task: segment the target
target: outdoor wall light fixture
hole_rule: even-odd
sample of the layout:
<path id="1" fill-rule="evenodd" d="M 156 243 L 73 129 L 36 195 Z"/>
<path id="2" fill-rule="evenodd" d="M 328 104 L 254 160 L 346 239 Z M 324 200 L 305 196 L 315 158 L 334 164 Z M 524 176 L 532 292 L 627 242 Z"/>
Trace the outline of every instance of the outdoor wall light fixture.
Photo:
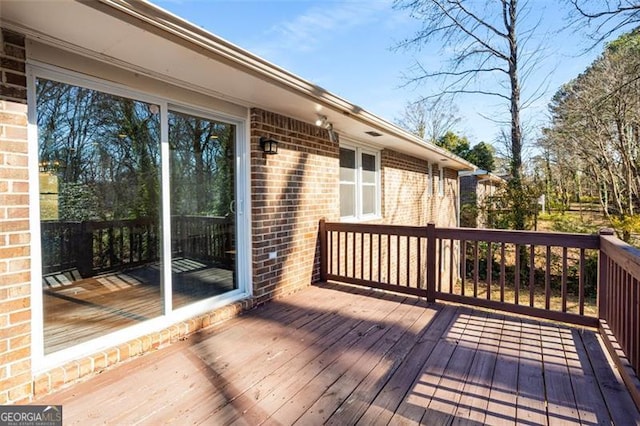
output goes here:
<path id="1" fill-rule="evenodd" d="M 322 128 L 326 129 L 328 132 L 329 137 L 330 141 L 334 143 L 338 143 L 338 138 L 336 133 L 334 132 L 332 123 L 328 121 L 326 116 L 322 115 L 318 115 L 318 117 L 315 122 L 315 125 Z"/>
<path id="2" fill-rule="evenodd" d="M 270 155 L 274 155 L 278 153 L 278 141 L 275 140 L 270 138 L 265 137 L 261 137 L 260 140 L 260 146 L 264 153 L 265 154 Z"/>
<path id="3" fill-rule="evenodd" d="M 321 127 L 328 130 L 332 130 L 333 128 L 332 123 L 328 122 L 327 117 L 323 115 L 319 115 L 315 122 L 315 126 Z"/>

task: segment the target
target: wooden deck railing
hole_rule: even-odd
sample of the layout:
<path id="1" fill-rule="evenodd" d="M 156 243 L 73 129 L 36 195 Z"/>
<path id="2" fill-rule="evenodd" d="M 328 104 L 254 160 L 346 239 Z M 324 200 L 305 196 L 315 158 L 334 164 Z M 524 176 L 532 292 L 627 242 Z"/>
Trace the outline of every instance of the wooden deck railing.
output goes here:
<path id="1" fill-rule="evenodd" d="M 321 276 L 323 280 L 340 281 L 426 297 L 429 301 L 444 300 L 593 327 L 604 325 L 615 347 L 626 355 L 629 367 L 638 372 L 640 368 L 640 251 L 632 248 L 607 232 L 595 235 L 454 228 L 438 228 L 431 224 L 425 227 L 398 226 L 326 222 L 320 221 Z"/>
<path id="2" fill-rule="evenodd" d="M 623 377 L 636 403 L 640 408 L 640 384 L 636 378 L 640 371 L 640 251 L 616 238 L 611 230 L 600 233 L 600 247 L 599 272 L 600 276 L 598 292 L 598 309 L 600 321 L 599 326 L 604 341 L 616 362 Z"/>

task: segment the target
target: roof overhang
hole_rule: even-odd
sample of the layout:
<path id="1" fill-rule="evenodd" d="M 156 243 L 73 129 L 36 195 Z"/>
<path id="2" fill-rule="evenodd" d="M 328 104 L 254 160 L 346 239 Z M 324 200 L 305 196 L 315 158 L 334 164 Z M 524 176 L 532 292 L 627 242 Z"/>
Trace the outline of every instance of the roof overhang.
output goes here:
<path id="1" fill-rule="evenodd" d="M 502 184 L 507 182 L 505 179 L 499 176 L 485 170 L 479 169 L 471 171 L 467 170 L 459 171 L 458 174 L 460 177 L 469 176 L 474 176 L 479 179 L 484 181 L 488 181 L 492 183 L 498 184 Z"/>
<path id="2" fill-rule="evenodd" d="M 369 144 L 402 152 L 457 170 L 473 170 L 474 165 L 437 146 L 428 143 L 393 124 L 337 96 L 154 5 L 143 0 L 49 1 L 14 1 L 0 0 L 0 22 L 2 26 L 25 34 L 30 38 L 180 86 L 248 107 L 257 107 L 312 123 L 321 115 L 325 115 L 338 134 Z M 382 135 L 377 137 L 368 135 L 369 130 Z"/>

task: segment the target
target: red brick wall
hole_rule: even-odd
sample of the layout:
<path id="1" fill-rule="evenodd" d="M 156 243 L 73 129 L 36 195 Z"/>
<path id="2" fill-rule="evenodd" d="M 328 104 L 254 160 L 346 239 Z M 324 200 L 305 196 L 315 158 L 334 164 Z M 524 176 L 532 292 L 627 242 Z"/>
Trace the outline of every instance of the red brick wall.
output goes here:
<path id="1" fill-rule="evenodd" d="M 2 42 L 0 46 L 0 72 L 2 79 L 0 83 L 0 404 L 28 401 L 32 393 L 31 358 L 30 244 L 29 221 L 29 201 L 26 88 L 24 37 L 2 29 Z"/>
<path id="2" fill-rule="evenodd" d="M 428 162 L 408 155 L 385 149 L 381 154 L 383 223 L 402 225 L 426 225 L 431 215 L 430 197 L 428 191 Z"/>
<path id="3" fill-rule="evenodd" d="M 20 103 L 26 104 L 25 44 L 25 39 L 23 35 L 10 31 L 4 29 L 0 29 L 0 72 L 1 76 L 0 87 L 0 99 L 14 101 Z"/>
<path id="4" fill-rule="evenodd" d="M 458 190 L 457 171 L 448 168 L 444 168 L 444 196 L 439 195 L 438 190 L 440 166 L 436 163 L 432 163 L 432 175 L 428 176 L 429 165 L 427 161 L 393 151 L 383 149 L 381 158 L 382 168 L 382 183 L 383 223 L 405 225 L 416 225 L 423 226 L 430 222 L 434 222 L 439 226 L 455 227 L 457 218 L 457 202 Z M 431 178 L 432 184 L 428 185 Z"/>
<path id="5" fill-rule="evenodd" d="M 302 288 L 319 279 L 318 223 L 322 217 L 330 221 L 339 220 L 339 144 L 330 140 L 327 131 L 312 124 L 303 122 L 259 109 L 251 109 L 251 172 L 252 212 L 252 254 L 254 295 L 259 302 Z M 271 137 L 279 142 L 279 154 L 268 156 L 262 153 L 258 142 L 261 136 Z M 269 252 L 277 252 L 277 259 L 269 259 Z"/>

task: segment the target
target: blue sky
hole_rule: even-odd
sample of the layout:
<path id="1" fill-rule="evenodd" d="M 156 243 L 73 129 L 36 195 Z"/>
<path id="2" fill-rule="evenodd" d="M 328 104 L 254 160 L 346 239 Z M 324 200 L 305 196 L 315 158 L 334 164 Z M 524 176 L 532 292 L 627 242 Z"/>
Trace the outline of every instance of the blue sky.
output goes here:
<path id="1" fill-rule="evenodd" d="M 402 38 L 411 36 L 420 25 L 404 11 L 393 10 L 391 0 L 347 0 L 341 1 L 279 0 L 151 0 L 157 5 L 354 103 L 392 122 L 401 116 L 406 102 L 431 94 L 437 89 L 436 83 L 402 87 L 416 60 L 431 68 L 439 68 L 447 54 L 436 45 L 430 45 L 418 52 L 399 52 L 392 49 Z M 530 40 L 522 50 L 523 55 L 536 51 L 543 58 L 525 83 L 523 90 L 525 98 L 542 84 L 543 94 L 522 114 L 529 144 L 536 138 L 537 130 L 545 121 L 547 104 L 558 88 L 585 69 L 599 53 L 599 48 L 581 56 L 586 41 L 571 31 L 560 31 L 569 11 L 552 0 L 531 0 L 525 24 L 539 22 L 544 37 Z M 470 138 L 472 144 L 481 141 L 494 143 L 500 131 L 500 125 L 482 116 L 488 116 L 499 120 L 508 117 L 508 107 L 491 97 L 466 96 L 456 99 L 461 121 L 456 130 Z M 488 87 L 494 86 L 498 83 L 490 80 L 482 83 Z"/>

